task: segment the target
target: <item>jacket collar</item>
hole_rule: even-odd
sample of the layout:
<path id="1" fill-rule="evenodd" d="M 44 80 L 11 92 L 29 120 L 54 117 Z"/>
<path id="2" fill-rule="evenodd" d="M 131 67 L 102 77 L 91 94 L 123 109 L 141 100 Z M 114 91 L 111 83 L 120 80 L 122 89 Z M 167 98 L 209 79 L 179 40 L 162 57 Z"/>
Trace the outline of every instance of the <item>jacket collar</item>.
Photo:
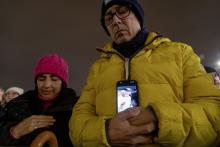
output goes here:
<path id="1" fill-rule="evenodd" d="M 157 33 L 155 32 L 149 32 L 148 36 L 145 42 L 144 48 L 147 50 L 153 49 L 160 45 L 161 43 L 166 42 L 170 42 L 170 39 L 163 37 Z M 113 48 L 113 42 L 111 42 L 107 43 L 104 47 L 105 48 L 97 48 L 95 49 L 101 53 L 101 57 L 108 57 L 112 55 L 110 54 L 119 54 L 117 55 L 122 56 L 118 51 Z"/>
<path id="2" fill-rule="evenodd" d="M 142 48 L 145 43 L 148 33 L 147 29 L 141 29 L 135 37 L 130 41 L 125 43 L 119 44 L 119 45 L 114 42 L 113 43 L 113 48 L 119 52 L 125 57 L 127 58 L 131 58 L 131 56 L 134 56 L 141 48 L 142 50 Z"/>

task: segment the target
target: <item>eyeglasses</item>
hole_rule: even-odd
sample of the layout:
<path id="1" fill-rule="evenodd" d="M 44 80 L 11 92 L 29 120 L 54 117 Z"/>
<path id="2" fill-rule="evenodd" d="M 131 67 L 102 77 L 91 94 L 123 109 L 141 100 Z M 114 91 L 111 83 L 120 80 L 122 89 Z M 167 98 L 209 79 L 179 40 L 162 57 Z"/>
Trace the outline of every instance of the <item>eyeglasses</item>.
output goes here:
<path id="1" fill-rule="evenodd" d="M 115 11 L 116 10 L 114 13 L 108 12 L 110 13 L 105 14 L 104 19 L 105 25 L 108 26 L 112 24 L 113 22 L 113 18 L 115 14 L 118 18 L 123 19 L 129 16 L 130 12 L 130 8 L 127 6 L 119 6 L 121 7 L 116 7 Z"/>

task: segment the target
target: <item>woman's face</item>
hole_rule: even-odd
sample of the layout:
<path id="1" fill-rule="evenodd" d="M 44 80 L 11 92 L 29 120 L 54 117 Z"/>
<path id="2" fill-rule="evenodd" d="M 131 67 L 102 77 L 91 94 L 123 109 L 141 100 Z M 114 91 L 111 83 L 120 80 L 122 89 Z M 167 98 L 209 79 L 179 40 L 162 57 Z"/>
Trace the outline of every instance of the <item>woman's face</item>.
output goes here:
<path id="1" fill-rule="evenodd" d="M 39 95 L 45 99 L 46 100 L 51 100 L 58 96 L 61 90 L 62 84 L 62 80 L 58 77 L 52 74 L 43 74 L 39 76 L 38 75 L 37 82 L 37 86 Z"/>
<path id="2" fill-rule="evenodd" d="M 13 99 L 19 96 L 19 93 L 13 90 L 9 90 L 11 91 L 7 91 L 4 96 L 4 98 L 7 103 Z"/>

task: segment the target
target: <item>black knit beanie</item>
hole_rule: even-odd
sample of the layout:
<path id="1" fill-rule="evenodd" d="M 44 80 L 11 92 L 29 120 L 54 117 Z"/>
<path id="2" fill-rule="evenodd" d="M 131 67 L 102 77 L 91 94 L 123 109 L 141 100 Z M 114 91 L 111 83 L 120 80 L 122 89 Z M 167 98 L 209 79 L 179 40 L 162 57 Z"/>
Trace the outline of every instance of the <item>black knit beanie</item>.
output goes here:
<path id="1" fill-rule="evenodd" d="M 132 11 L 136 16 L 139 21 L 141 28 L 143 28 L 144 16 L 144 11 L 142 7 L 138 2 L 137 0 L 102 0 L 103 2 L 102 1 L 101 16 L 101 22 L 102 26 L 108 35 L 110 35 L 108 31 L 106 25 L 105 27 L 104 17 L 106 10 L 110 7 L 116 4 L 121 5 L 129 5 Z"/>
<path id="2" fill-rule="evenodd" d="M 217 74 L 217 71 L 212 67 L 208 66 L 204 66 L 204 70 L 205 69 L 207 73 L 216 72 Z"/>

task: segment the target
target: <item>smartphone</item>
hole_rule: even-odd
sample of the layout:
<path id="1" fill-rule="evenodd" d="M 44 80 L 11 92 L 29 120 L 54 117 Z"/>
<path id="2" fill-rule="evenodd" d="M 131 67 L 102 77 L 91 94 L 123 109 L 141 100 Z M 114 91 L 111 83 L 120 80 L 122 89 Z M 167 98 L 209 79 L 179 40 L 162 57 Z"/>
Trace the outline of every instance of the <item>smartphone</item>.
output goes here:
<path id="1" fill-rule="evenodd" d="M 117 112 L 125 111 L 124 110 L 131 107 L 135 107 L 139 105 L 138 96 L 138 91 L 137 82 L 134 80 L 127 80 L 125 81 L 118 81 L 116 85 L 116 89 L 117 97 L 116 95 L 117 100 L 116 98 L 117 106 L 116 105 Z"/>

